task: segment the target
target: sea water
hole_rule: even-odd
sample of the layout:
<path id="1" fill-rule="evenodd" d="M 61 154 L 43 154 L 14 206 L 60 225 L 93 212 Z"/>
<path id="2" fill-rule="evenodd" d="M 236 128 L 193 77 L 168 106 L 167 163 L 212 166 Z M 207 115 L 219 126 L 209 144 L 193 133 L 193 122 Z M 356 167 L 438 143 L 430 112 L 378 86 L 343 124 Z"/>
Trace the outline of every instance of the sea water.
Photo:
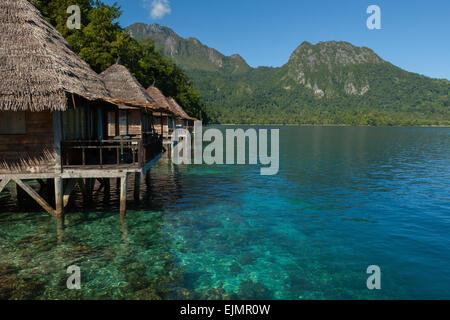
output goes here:
<path id="1" fill-rule="evenodd" d="M 77 189 L 67 211 L 63 229 L 31 201 L 17 204 L 7 192 L 0 194 L 0 299 L 450 299 L 450 128 L 294 127 L 280 127 L 280 169 L 277 176 L 261 176 L 257 165 L 173 165 L 169 159 L 161 159 L 152 169 L 148 184 L 143 183 L 141 202 L 135 203 L 130 189 L 127 218 L 120 222 L 118 215 L 118 193 L 113 187 L 109 198 L 101 192 L 95 195 L 92 204 L 84 204 Z M 81 268 L 81 290 L 67 290 L 67 268 L 73 264 Z M 381 273 L 381 290 L 369 290 L 366 283 L 368 276 L 366 269 L 372 265 L 380 266 Z"/>

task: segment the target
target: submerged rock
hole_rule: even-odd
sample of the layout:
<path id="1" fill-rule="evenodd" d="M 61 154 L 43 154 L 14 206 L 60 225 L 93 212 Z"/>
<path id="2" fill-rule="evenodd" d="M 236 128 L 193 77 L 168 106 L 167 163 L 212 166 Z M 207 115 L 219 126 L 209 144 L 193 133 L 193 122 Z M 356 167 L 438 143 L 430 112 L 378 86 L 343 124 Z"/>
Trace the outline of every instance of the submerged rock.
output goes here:
<path id="1" fill-rule="evenodd" d="M 243 280 L 240 285 L 238 294 L 239 298 L 239 299 L 246 300 L 260 300 L 271 299 L 272 295 L 270 291 L 264 284 L 250 280 Z"/>
<path id="2" fill-rule="evenodd" d="M 20 300 L 35 299 L 40 296 L 43 292 L 45 288 L 45 284 L 41 279 L 35 278 L 24 277 L 18 274 L 19 270 L 15 266 L 7 264 L 0 264 L 0 300 Z"/>
<path id="3" fill-rule="evenodd" d="M 151 288 L 147 288 L 149 289 L 145 289 L 137 291 L 133 296 L 133 300 L 163 300 L 163 299 L 158 292 Z"/>
<path id="4" fill-rule="evenodd" d="M 203 290 L 198 291 L 195 298 L 198 300 L 233 300 L 237 299 L 237 297 L 234 293 L 230 292 L 226 292 L 223 288 L 223 283 L 220 283 L 219 287 L 215 288 L 211 288 Z"/>
<path id="5" fill-rule="evenodd" d="M 250 254 L 246 253 L 240 256 L 239 261 L 241 265 L 249 265 L 254 263 L 255 261 L 254 257 Z"/>
<path id="6" fill-rule="evenodd" d="M 242 271 L 242 269 L 238 263 L 234 262 L 230 267 L 230 271 L 233 273 L 238 274 L 236 273 L 241 273 Z"/>

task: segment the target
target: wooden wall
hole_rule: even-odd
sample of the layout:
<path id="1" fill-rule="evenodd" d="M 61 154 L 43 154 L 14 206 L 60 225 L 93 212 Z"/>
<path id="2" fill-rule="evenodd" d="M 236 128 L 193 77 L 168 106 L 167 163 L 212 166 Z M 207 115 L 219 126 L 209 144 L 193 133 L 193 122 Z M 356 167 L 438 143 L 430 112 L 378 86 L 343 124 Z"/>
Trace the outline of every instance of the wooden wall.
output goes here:
<path id="1" fill-rule="evenodd" d="M 141 135 L 142 133 L 141 114 L 141 110 L 133 110 L 129 112 L 128 117 L 128 134 L 131 135 Z"/>
<path id="2" fill-rule="evenodd" d="M 25 134 L 0 134 L 0 174 L 17 173 L 48 173 L 55 172 L 55 165 L 56 165 L 54 144 L 53 125 L 53 118 L 52 113 L 47 111 L 41 112 L 27 112 L 25 114 Z M 0 118 L 6 118 L 5 114 L 0 111 Z"/>
<path id="3" fill-rule="evenodd" d="M 162 117 L 157 113 L 153 115 L 154 119 L 154 127 L 159 134 L 161 134 L 164 132 L 164 134 L 167 134 L 169 131 L 169 123 L 167 115 L 163 115 L 163 117 Z M 162 128 L 161 127 L 161 121 L 163 125 Z M 160 130 L 163 129 L 163 132 Z"/>
<path id="4" fill-rule="evenodd" d="M 116 110 L 107 112 L 105 121 L 107 122 L 107 135 L 110 139 L 118 135 L 130 135 L 134 137 L 138 137 L 142 135 L 143 127 L 143 120 L 144 114 L 141 110 L 138 109 L 134 110 Z"/>

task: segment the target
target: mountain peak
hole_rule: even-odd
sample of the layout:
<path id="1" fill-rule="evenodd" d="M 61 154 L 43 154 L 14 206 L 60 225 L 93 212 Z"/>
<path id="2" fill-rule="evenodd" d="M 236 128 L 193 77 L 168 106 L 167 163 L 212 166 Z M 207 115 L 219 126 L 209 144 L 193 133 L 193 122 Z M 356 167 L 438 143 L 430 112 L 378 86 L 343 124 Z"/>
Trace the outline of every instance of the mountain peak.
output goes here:
<path id="1" fill-rule="evenodd" d="M 246 63 L 245 59 L 240 55 L 238 54 L 234 54 L 229 57 L 231 58 L 241 62 L 245 62 Z"/>
<path id="2" fill-rule="evenodd" d="M 234 55 L 229 57 L 224 55 L 218 51 L 203 44 L 198 38 L 190 37 L 185 39 L 176 34 L 172 29 L 157 24 L 147 25 L 141 23 L 137 23 L 126 28 L 127 32 L 134 38 L 139 41 L 146 39 L 153 39 L 157 48 L 162 50 L 164 55 L 169 57 L 176 63 L 186 70 L 219 71 L 228 71 L 232 73 L 243 73 L 251 68 L 240 55 Z"/>
<path id="3" fill-rule="evenodd" d="M 126 29 L 130 36 L 137 39 L 138 40 L 143 40 L 139 37 L 143 34 L 150 34 L 166 36 L 177 36 L 175 32 L 171 29 L 167 27 L 159 25 L 160 24 L 153 24 L 149 25 L 144 23 L 135 23 L 130 26 L 126 28 Z"/>
<path id="4" fill-rule="evenodd" d="M 301 60 L 305 60 L 309 61 L 309 65 L 312 67 L 319 64 L 337 64 L 346 65 L 366 63 L 381 63 L 384 61 L 370 49 L 365 47 L 357 47 L 348 42 L 342 41 L 324 41 L 313 44 L 305 41 L 294 51 L 290 58 L 290 62 L 296 63 L 294 62 Z"/>
<path id="5" fill-rule="evenodd" d="M 364 95 L 369 91 L 371 84 L 366 75 L 362 74 L 355 75 L 349 67 L 366 65 L 377 65 L 385 62 L 370 49 L 365 47 L 357 47 L 348 42 L 342 41 L 324 41 L 313 44 L 304 42 L 293 52 L 287 64 L 288 78 L 312 90 L 316 96 L 333 95 L 338 90 L 342 90 L 348 94 L 353 95 Z M 337 88 L 335 84 L 339 84 Z"/>

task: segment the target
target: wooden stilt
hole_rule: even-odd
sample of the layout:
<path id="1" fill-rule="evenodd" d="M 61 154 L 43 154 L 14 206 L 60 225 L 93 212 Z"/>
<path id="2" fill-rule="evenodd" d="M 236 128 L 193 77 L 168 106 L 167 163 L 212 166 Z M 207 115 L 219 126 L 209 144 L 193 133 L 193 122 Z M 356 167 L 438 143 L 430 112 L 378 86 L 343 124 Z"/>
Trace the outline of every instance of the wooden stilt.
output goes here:
<path id="1" fill-rule="evenodd" d="M 83 196 L 83 199 L 86 200 L 87 196 L 87 192 L 85 184 L 83 179 L 77 179 L 77 182 L 79 186 Z"/>
<path id="2" fill-rule="evenodd" d="M 128 239 L 128 231 L 126 219 L 124 217 L 120 217 L 119 223 L 120 225 L 120 230 L 122 234 L 122 239 L 125 244 L 128 244 L 129 240 Z"/>
<path id="3" fill-rule="evenodd" d="M 67 185 L 65 186 L 64 191 L 64 200 L 63 198 L 64 203 L 64 207 L 66 207 L 68 204 L 70 197 L 71 194 L 76 184 L 76 179 L 68 179 Z"/>
<path id="4" fill-rule="evenodd" d="M 122 179 L 118 178 L 116 180 L 116 192 L 119 193 L 120 191 L 121 180 Z"/>
<path id="5" fill-rule="evenodd" d="M 61 215 L 60 217 L 56 217 L 57 229 L 57 234 L 58 244 L 60 244 L 63 242 L 64 226 L 64 219 Z"/>
<path id="6" fill-rule="evenodd" d="M 105 185 L 105 179 L 96 179 L 98 180 L 100 184 L 99 188 L 95 191 L 95 196 L 96 196 L 104 189 Z"/>
<path id="7" fill-rule="evenodd" d="M 111 184 L 110 185 L 110 180 L 109 178 L 105 178 L 104 181 L 105 188 L 104 189 L 105 194 L 110 194 Z"/>
<path id="8" fill-rule="evenodd" d="M 125 177 L 120 178 L 120 216 L 121 218 L 125 217 L 126 213 L 126 203 L 127 197 L 128 179 L 128 175 L 123 176 Z"/>
<path id="9" fill-rule="evenodd" d="M 58 217 L 63 217 L 64 201 L 63 178 L 54 178 L 55 192 L 55 206 L 56 210 L 55 210 L 57 218 Z"/>
<path id="10" fill-rule="evenodd" d="M 110 202 L 111 196 L 111 187 L 110 178 L 105 178 L 104 181 L 104 194 L 103 201 L 106 205 L 107 204 Z"/>
<path id="11" fill-rule="evenodd" d="M 18 194 L 17 192 L 18 188 L 17 183 L 14 183 L 8 187 L 10 194 L 11 200 L 16 203 L 17 203 L 18 199 Z"/>
<path id="12" fill-rule="evenodd" d="M 3 179 L 0 183 L 0 194 L 6 186 L 10 181 L 10 179 Z"/>
<path id="13" fill-rule="evenodd" d="M 141 174 L 139 173 L 135 173 L 134 188 L 134 200 L 136 201 L 140 201 L 140 194 L 141 178 Z"/>
<path id="14" fill-rule="evenodd" d="M 88 196 L 88 200 L 91 201 L 92 201 L 92 198 L 95 185 L 96 179 L 91 178 L 87 178 L 89 179 L 86 179 L 87 192 Z"/>
<path id="15" fill-rule="evenodd" d="M 83 201 L 85 204 L 89 204 L 92 200 L 92 196 L 91 179 L 87 178 L 88 179 L 78 179 L 78 183 L 82 192 L 83 196 Z"/>
<path id="16" fill-rule="evenodd" d="M 57 216 L 56 210 L 53 209 L 38 193 L 29 186 L 26 184 L 21 181 L 23 180 L 18 179 L 14 179 L 14 180 L 18 186 L 34 199 L 38 204 L 50 214 L 53 216 Z"/>

